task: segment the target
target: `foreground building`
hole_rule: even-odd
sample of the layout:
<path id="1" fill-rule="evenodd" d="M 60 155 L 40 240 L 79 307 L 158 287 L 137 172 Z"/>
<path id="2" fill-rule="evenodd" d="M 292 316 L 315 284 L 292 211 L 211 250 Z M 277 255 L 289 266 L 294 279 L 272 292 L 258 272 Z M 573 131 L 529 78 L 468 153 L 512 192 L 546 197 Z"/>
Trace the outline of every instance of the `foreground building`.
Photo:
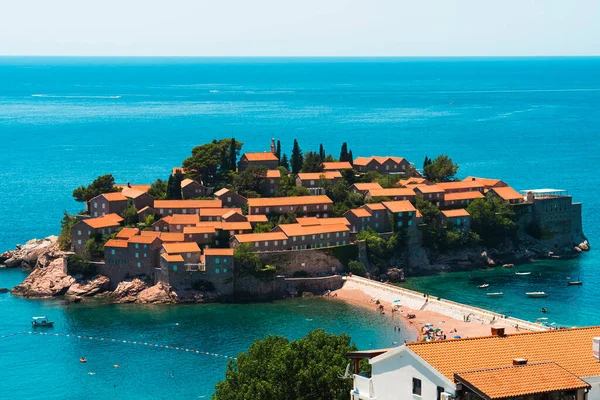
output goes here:
<path id="1" fill-rule="evenodd" d="M 368 358 L 372 368 L 371 379 L 358 374 L 354 375 L 354 388 L 350 395 L 351 400 L 439 399 L 476 400 L 507 399 L 524 400 L 600 400 L 600 362 L 599 357 L 600 327 L 591 327 L 505 335 L 503 328 L 492 328 L 492 336 L 486 337 L 428 342 L 409 343 L 393 349 L 368 352 L 349 353 L 349 357 L 354 359 Z"/>
<path id="2" fill-rule="evenodd" d="M 254 215 L 258 214 L 269 215 L 294 214 L 297 216 L 314 216 L 326 218 L 331 212 L 333 206 L 333 202 L 328 196 L 322 195 L 316 196 L 284 197 L 262 198 L 252 198 L 248 199 L 248 215 Z"/>

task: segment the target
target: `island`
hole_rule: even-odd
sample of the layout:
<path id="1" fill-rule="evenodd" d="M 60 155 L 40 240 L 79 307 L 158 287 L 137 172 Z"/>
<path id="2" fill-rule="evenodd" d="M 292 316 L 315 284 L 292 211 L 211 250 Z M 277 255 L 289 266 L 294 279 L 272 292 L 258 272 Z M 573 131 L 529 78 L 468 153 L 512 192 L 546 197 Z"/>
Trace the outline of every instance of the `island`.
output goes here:
<path id="1" fill-rule="evenodd" d="M 421 169 L 401 156 L 356 157 L 344 142 L 338 158 L 326 153 L 321 144 L 318 151 L 302 151 L 296 139 L 289 157 L 281 151 L 281 143 L 272 138 L 269 148 L 261 152 L 242 152 L 243 143 L 233 138 L 213 141 L 192 149 L 191 156 L 170 171 L 168 178 L 149 183 L 116 183 L 111 174 L 100 176 L 89 185 L 76 188 L 72 196 L 86 207 L 77 215 L 64 214 L 60 235 L 32 241 L 0 256 L 5 266 L 33 269 L 25 281 L 11 290 L 13 294 L 29 297 L 65 296 L 68 301 L 78 302 L 90 298 L 103 298 L 111 302 L 166 303 L 264 300 L 290 296 L 330 293 L 344 286 L 344 275 L 365 277 L 382 282 L 397 282 L 408 276 L 448 270 L 483 268 L 494 265 L 512 267 L 516 263 L 547 257 L 573 256 L 590 248 L 582 229 L 581 206 L 563 189 L 514 189 L 501 179 L 476 177 L 458 178 L 458 166 L 446 155 L 425 159 Z"/>

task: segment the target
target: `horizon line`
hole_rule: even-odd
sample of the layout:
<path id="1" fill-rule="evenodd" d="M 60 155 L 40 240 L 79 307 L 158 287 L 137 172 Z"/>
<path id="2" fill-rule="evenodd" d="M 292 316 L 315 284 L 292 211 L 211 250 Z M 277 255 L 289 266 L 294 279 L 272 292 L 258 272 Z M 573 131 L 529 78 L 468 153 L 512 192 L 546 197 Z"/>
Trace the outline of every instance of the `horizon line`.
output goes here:
<path id="1" fill-rule="evenodd" d="M 0 58 L 53 58 L 128 58 L 237 58 L 241 59 L 246 58 L 288 58 L 292 59 L 297 58 L 348 58 L 365 59 L 369 58 L 396 59 L 437 58 L 599 58 L 600 54 L 591 54 L 587 55 L 583 54 L 565 55 L 330 55 L 230 55 L 110 55 L 92 54 L 88 55 L 66 54 L 44 54 L 40 55 L 26 54 L 0 54 Z"/>

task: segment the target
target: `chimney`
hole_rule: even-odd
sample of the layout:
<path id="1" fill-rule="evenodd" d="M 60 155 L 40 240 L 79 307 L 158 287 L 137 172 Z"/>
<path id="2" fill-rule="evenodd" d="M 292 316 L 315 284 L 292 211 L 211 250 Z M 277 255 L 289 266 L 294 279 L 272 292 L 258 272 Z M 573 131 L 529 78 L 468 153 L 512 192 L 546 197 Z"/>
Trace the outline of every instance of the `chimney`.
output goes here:
<path id="1" fill-rule="evenodd" d="M 594 357 L 598 360 L 600 360 L 600 337 L 595 337 L 592 339 L 593 343 L 593 353 Z"/>
<path id="2" fill-rule="evenodd" d="M 513 360 L 513 366 L 526 365 L 527 363 L 527 359 L 523 358 L 516 358 L 514 359 Z"/>
<path id="3" fill-rule="evenodd" d="M 503 327 L 492 327 L 491 330 L 491 335 L 493 336 L 504 337 L 505 335 L 505 328 Z"/>

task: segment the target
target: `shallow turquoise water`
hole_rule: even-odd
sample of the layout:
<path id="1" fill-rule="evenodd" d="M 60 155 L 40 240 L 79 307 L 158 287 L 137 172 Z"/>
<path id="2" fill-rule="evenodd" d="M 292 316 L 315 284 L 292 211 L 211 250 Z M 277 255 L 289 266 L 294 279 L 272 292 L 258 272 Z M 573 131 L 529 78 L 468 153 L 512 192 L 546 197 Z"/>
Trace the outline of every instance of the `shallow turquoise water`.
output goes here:
<path id="1" fill-rule="evenodd" d="M 67 305 L 58 300 L 26 300 L 1 293 L 0 298 L 0 335 L 30 330 L 30 317 L 34 315 L 47 315 L 56 321 L 53 329 L 37 329 L 43 332 L 119 339 L 181 347 L 230 356 L 246 350 L 254 340 L 272 334 L 279 334 L 291 338 L 299 338 L 312 329 L 324 328 L 329 332 L 348 333 L 360 348 L 392 347 L 392 342 L 401 342 L 404 337 L 394 331 L 392 322 L 384 316 L 338 302 L 315 299 L 295 299 L 261 304 L 156 306 L 83 304 Z M 171 349 L 168 350 L 140 345 L 58 336 L 22 334 L 0 339 L 0 359 L 2 363 L 2 386 L 0 398 L 39 398 L 41 388 L 46 399 L 101 399 L 105 398 L 124 399 L 176 398 L 186 399 L 209 398 L 216 382 L 223 378 L 227 359 Z M 21 281 L 24 275 L 20 270 L 0 271 L 0 287 L 9 287 Z M 87 363 L 81 364 L 78 359 L 83 356 L 87 358 Z M 113 364 L 120 364 L 120 369 L 114 369 Z M 414 338 L 407 332 L 408 339 Z"/>
<path id="2" fill-rule="evenodd" d="M 337 155 L 344 140 L 356 155 L 400 155 L 420 165 L 424 157 L 447 153 L 460 164 L 460 176 L 474 175 L 503 178 L 517 189 L 548 187 L 568 189 L 576 201 L 583 202 L 584 229 L 593 244 L 600 243 L 600 205 L 596 196 L 600 181 L 594 167 L 600 163 L 600 58 L 482 59 L 322 59 L 0 58 L 0 181 L 1 251 L 31 238 L 57 233 L 62 210 L 77 211 L 83 207 L 72 200 L 71 190 L 103 173 L 113 173 L 119 182 L 144 183 L 167 177 L 172 167 L 178 166 L 194 146 L 216 138 L 236 136 L 248 151 L 267 151 L 271 137 L 279 138 L 288 157 L 295 137 L 305 152 L 323 143 L 327 151 Z M 393 340 L 393 329 L 375 316 L 345 305 L 302 300 L 248 306 L 222 305 L 168 308 L 157 307 L 66 305 L 53 301 L 27 301 L 0 294 L 2 333 L 22 330 L 33 314 L 47 313 L 57 320 L 56 332 L 118 335 L 131 341 L 145 337 L 226 354 L 246 349 L 253 339 L 273 332 L 298 337 L 316 326 L 350 333 L 359 346 L 388 346 Z M 139 350 L 126 345 L 99 344 L 62 338 L 26 335 L 0 340 L 0 359 L 3 367 L 1 397 L 6 393 L 23 398 L 39 397 L 39 385 L 56 398 L 155 397 L 197 398 L 209 394 L 224 370 L 225 360 L 151 349 Z M 575 260 L 538 263 L 530 268 L 537 273 L 523 279 L 498 270 L 443 275 L 411 281 L 413 287 L 451 299 L 489 308 L 523 318 L 538 318 L 537 309 L 544 303 L 553 321 L 571 325 L 600 324 L 596 251 Z M 474 287 L 481 278 L 507 294 L 501 299 L 489 299 Z M 0 271 L 0 286 L 11 286 L 23 278 L 18 271 Z M 525 299 L 524 291 L 543 290 L 551 294 L 546 300 Z M 566 288 L 566 276 L 582 276 L 584 287 Z M 86 366 L 76 362 L 81 355 L 89 357 Z M 175 369 L 174 378 L 165 373 Z"/>

